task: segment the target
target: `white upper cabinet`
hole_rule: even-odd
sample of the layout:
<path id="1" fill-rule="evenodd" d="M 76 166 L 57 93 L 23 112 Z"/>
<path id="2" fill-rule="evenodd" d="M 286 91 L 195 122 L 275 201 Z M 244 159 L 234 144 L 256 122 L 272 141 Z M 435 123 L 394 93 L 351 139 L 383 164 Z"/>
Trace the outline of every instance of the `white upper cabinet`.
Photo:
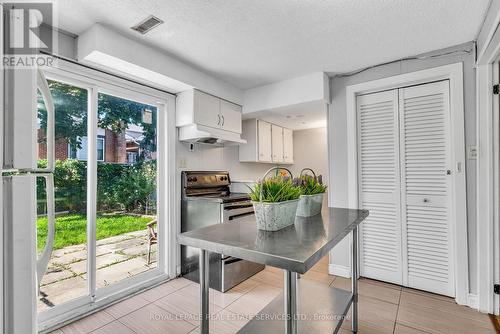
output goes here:
<path id="1" fill-rule="evenodd" d="M 220 126 L 221 124 L 222 129 L 233 132 L 238 133 L 242 133 L 242 120 L 241 116 L 242 110 L 241 106 L 229 102 L 224 100 L 220 100 L 220 113 L 221 121 Z"/>
<path id="2" fill-rule="evenodd" d="M 197 90 L 190 90 L 178 94 L 176 101 L 176 126 L 180 127 L 188 125 L 195 124 L 221 129 L 237 133 L 241 133 L 241 106 L 234 104 L 211 95 Z"/>
<path id="3" fill-rule="evenodd" d="M 261 120 L 253 119 L 243 121 L 242 134 L 242 138 L 247 140 L 247 144 L 239 145 L 239 161 L 244 162 L 280 163 L 293 163 L 293 131 Z M 285 160 L 285 151 L 287 157 Z"/>
<path id="4" fill-rule="evenodd" d="M 194 106 L 193 111 L 194 121 L 193 123 L 199 124 L 212 127 L 217 127 L 221 124 L 220 113 L 220 99 L 211 95 L 195 90 L 194 91 L 194 96 L 193 100 Z"/>
<path id="5" fill-rule="evenodd" d="M 289 129 L 285 128 L 283 128 L 283 162 L 286 163 L 293 163 L 293 131 Z"/>
<path id="6" fill-rule="evenodd" d="M 272 140 L 272 131 L 271 124 L 263 121 L 257 121 L 258 127 L 257 133 L 258 149 L 258 154 L 257 161 L 264 162 L 272 162 L 272 150 L 270 144 Z"/>
<path id="7" fill-rule="evenodd" d="M 272 161 L 278 163 L 284 162 L 283 161 L 283 128 L 275 125 L 271 125 L 272 139 Z"/>

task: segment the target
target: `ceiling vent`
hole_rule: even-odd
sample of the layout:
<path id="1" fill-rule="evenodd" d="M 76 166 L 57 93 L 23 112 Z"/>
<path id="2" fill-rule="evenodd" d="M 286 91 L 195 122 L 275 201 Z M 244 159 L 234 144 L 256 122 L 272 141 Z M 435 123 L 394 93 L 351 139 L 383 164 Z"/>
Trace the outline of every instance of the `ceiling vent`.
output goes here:
<path id="1" fill-rule="evenodd" d="M 152 15 L 151 15 L 136 25 L 131 28 L 132 29 L 144 35 L 145 34 L 154 28 L 158 26 L 163 23 L 164 23 L 164 21 Z"/>

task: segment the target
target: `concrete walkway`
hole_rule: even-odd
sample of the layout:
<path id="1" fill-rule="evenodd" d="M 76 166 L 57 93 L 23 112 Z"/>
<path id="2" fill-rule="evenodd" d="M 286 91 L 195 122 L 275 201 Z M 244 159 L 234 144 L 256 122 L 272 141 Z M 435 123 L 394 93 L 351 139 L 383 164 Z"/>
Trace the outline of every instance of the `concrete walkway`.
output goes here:
<path id="1" fill-rule="evenodd" d="M 156 267 L 156 245 L 153 245 L 151 264 L 147 266 L 147 230 L 142 230 L 104 239 L 97 241 L 96 284 L 98 289 Z M 87 295 L 88 288 L 86 279 L 87 275 L 87 253 L 85 244 L 67 247 L 54 251 L 46 273 L 41 282 L 38 308 L 39 312 L 47 309 L 55 305 L 59 305 L 73 299 Z"/>

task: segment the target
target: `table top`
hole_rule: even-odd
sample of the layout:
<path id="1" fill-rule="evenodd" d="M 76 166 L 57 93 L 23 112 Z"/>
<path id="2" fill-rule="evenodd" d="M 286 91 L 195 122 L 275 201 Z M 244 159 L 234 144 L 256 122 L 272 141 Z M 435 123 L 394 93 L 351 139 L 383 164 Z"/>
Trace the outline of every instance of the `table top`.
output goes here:
<path id="1" fill-rule="evenodd" d="M 259 230 L 256 227 L 255 217 L 253 216 L 233 222 L 213 225 L 179 234 L 177 239 L 180 244 L 194 247 L 267 265 L 303 274 L 313 266 L 368 216 L 368 210 L 363 210 L 339 208 L 325 208 L 321 214 L 311 217 L 296 217 L 295 224 L 275 232 Z"/>

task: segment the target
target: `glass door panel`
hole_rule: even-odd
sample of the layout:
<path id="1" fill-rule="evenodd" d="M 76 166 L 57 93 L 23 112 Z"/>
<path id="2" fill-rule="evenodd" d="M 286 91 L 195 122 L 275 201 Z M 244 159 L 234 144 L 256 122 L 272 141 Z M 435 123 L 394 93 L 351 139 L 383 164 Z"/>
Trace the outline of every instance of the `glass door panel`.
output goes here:
<path id="1" fill-rule="evenodd" d="M 157 107 L 102 93 L 98 94 L 97 165 L 97 191 L 96 246 L 97 250 L 96 267 L 96 288 L 102 288 L 136 275 L 156 268 L 157 212 Z"/>
<path id="2" fill-rule="evenodd" d="M 88 94 L 87 90 L 57 81 L 48 80 L 48 84 L 54 101 L 55 109 L 55 170 L 53 175 L 55 194 L 55 229 L 53 249 L 46 271 L 40 281 L 38 301 L 38 311 L 42 312 L 80 297 L 88 295 L 87 274 L 87 167 L 86 157 L 80 155 L 78 159 L 71 155 L 72 150 L 82 150 L 85 145 L 84 139 L 87 133 L 87 106 Z M 42 177 L 37 177 L 37 250 L 40 257 L 46 243 L 49 231 L 48 227 L 49 221 L 47 214 L 46 179 Z M 47 164 L 47 113 L 43 99 L 38 93 L 38 166 L 44 168 Z"/>

